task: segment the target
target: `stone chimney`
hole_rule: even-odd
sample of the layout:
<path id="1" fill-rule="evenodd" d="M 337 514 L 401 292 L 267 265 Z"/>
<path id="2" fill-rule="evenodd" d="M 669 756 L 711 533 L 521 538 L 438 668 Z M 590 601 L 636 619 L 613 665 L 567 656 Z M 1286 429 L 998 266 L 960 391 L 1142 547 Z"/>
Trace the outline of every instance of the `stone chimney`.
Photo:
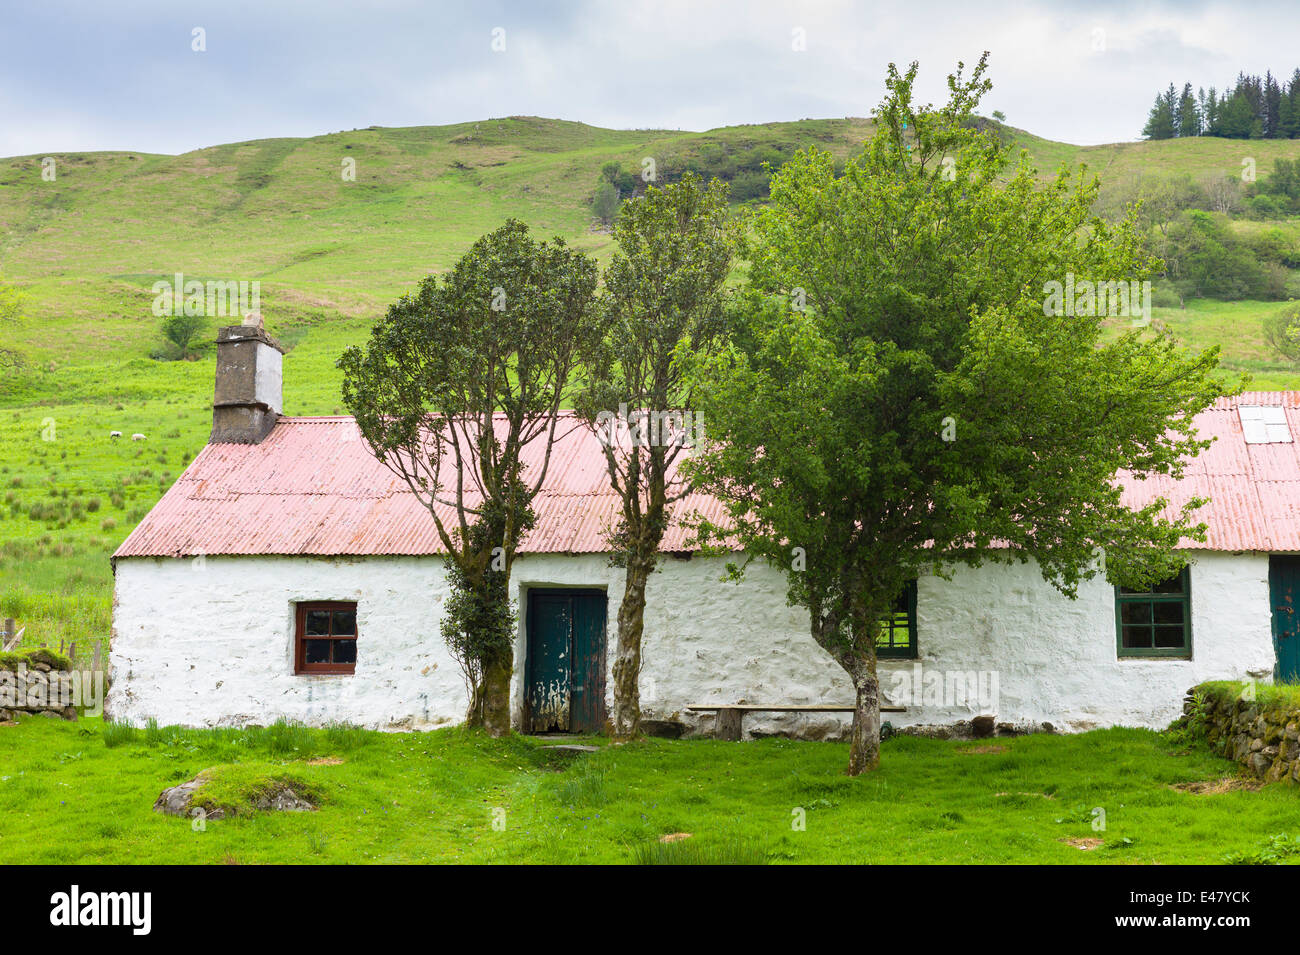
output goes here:
<path id="1" fill-rule="evenodd" d="M 222 327 L 218 331 L 213 423 L 210 443 L 258 444 L 272 431 L 282 409 L 282 347 L 263 330 L 260 315 L 249 315 L 242 325 Z"/>

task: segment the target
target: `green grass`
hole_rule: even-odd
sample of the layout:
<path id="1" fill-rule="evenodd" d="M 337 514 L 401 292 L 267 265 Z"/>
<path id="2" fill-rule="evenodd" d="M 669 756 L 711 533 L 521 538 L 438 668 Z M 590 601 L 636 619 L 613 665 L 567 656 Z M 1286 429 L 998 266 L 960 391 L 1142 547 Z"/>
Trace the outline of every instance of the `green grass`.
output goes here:
<path id="1" fill-rule="evenodd" d="M 1276 706 L 1295 709 L 1300 709 L 1300 686 L 1289 684 L 1256 683 L 1252 685 L 1250 699 L 1263 708 Z M 1240 699 L 1248 684 L 1236 681 L 1210 681 L 1198 685 L 1195 690 L 1209 697 L 1233 700 Z"/>
<path id="2" fill-rule="evenodd" d="M 15 726 L 0 726 L 0 863 L 577 862 L 642 863 L 1216 863 L 1224 861 L 1297 861 L 1289 842 L 1299 834 L 1300 791 L 1285 784 L 1205 794 L 1178 791 L 1174 785 L 1235 776 L 1236 765 L 1173 737 L 1142 730 L 1107 730 L 1072 736 L 1035 736 L 966 743 L 897 736 L 884 743 L 880 771 L 860 778 L 845 777 L 846 745 L 771 739 L 746 743 L 648 740 L 569 758 L 526 736 L 496 740 L 462 729 L 390 735 L 351 728 L 311 729 L 286 725 L 244 729 L 125 728 L 90 718 L 75 723 L 26 716 Z M 208 822 L 197 832 L 188 820 L 152 812 L 160 790 L 215 768 L 219 797 L 229 799 L 277 775 L 311 791 L 320 808 L 312 813 L 259 813 Z M 1101 840 L 1087 852 L 1066 840 Z M 1105 811 L 1105 831 L 1093 831 L 1098 808 Z M 690 837 L 666 843 L 660 837 L 681 832 Z"/>

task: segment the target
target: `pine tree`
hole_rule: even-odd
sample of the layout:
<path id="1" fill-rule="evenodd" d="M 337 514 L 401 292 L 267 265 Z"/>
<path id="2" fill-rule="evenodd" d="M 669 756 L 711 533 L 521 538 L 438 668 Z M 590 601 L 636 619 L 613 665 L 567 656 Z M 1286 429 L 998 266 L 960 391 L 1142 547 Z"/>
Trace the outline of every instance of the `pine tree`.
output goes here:
<path id="1" fill-rule="evenodd" d="M 1288 85 L 1286 96 L 1283 98 L 1280 113 L 1281 135 L 1287 138 L 1300 138 L 1300 68 L 1296 68 Z"/>
<path id="2" fill-rule="evenodd" d="M 1166 99 L 1164 95 L 1157 95 L 1142 135 L 1149 140 L 1172 139 L 1175 134 L 1174 118 L 1171 105 Z"/>
<path id="3" fill-rule="evenodd" d="M 1201 129 L 1201 120 L 1199 110 L 1190 83 L 1186 83 L 1177 106 L 1177 126 L 1176 135 L 1180 137 L 1194 137 L 1200 135 Z"/>
<path id="4" fill-rule="evenodd" d="M 1282 97 L 1281 87 L 1270 71 L 1266 73 L 1263 89 L 1262 109 L 1263 135 L 1267 138 L 1278 138 L 1282 135 L 1280 128 L 1280 113 Z"/>

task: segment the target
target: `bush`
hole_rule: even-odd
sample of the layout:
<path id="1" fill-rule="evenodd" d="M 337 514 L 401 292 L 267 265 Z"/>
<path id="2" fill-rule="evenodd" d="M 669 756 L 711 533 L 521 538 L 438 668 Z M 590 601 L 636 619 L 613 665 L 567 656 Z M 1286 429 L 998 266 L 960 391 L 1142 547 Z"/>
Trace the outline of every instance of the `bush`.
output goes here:
<path id="1" fill-rule="evenodd" d="M 603 181 L 597 185 L 592 204 L 592 212 L 606 225 L 612 223 L 617 216 L 621 202 L 618 188 L 609 182 Z"/>
<path id="2" fill-rule="evenodd" d="M 1270 347 L 1285 360 L 1300 364 L 1300 302 L 1293 302 L 1274 315 L 1266 317 L 1263 321 L 1264 338 Z"/>

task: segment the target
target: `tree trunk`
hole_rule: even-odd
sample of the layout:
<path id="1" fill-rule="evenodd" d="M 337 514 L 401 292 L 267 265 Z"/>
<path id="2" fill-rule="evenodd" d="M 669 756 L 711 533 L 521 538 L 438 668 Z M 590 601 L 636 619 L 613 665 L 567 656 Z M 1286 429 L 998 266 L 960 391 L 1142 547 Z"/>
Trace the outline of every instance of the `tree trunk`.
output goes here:
<path id="1" fill-rule="evenodd" d="M 857 673 L 851 673 L 856 691 L 856 699 L 851 734 L 851 742 L 848 775 L 854 776 L 879 768 L 880 729 L 879 688 L 874 658 L 864 664 L 860 664 Z"/>
<path id="2" fill-rule="evenodd" d="M 616 657 L 613 666 L 614 694 L 614 707 L 612 717 L 614 737 L 620 739 L 632 738 L 638 732 L 640 719 L 639 678 L 642 663 L 641 646 L 644 628 L 644 611 L 646 603 L 646 586 L 653 564 L 639 557 L 629 557 L 626 569 L 624 595 L 619 609 Z"/>
<path id="3" fill-rule="evenodd" d="M 482 703 L 482 726 L 492 737 L 501 737 L 510 734 L 510 690 L 512 671 L 512 666 L 509 662 L 488 664 L 484 666 L 481 705 Z"/>

